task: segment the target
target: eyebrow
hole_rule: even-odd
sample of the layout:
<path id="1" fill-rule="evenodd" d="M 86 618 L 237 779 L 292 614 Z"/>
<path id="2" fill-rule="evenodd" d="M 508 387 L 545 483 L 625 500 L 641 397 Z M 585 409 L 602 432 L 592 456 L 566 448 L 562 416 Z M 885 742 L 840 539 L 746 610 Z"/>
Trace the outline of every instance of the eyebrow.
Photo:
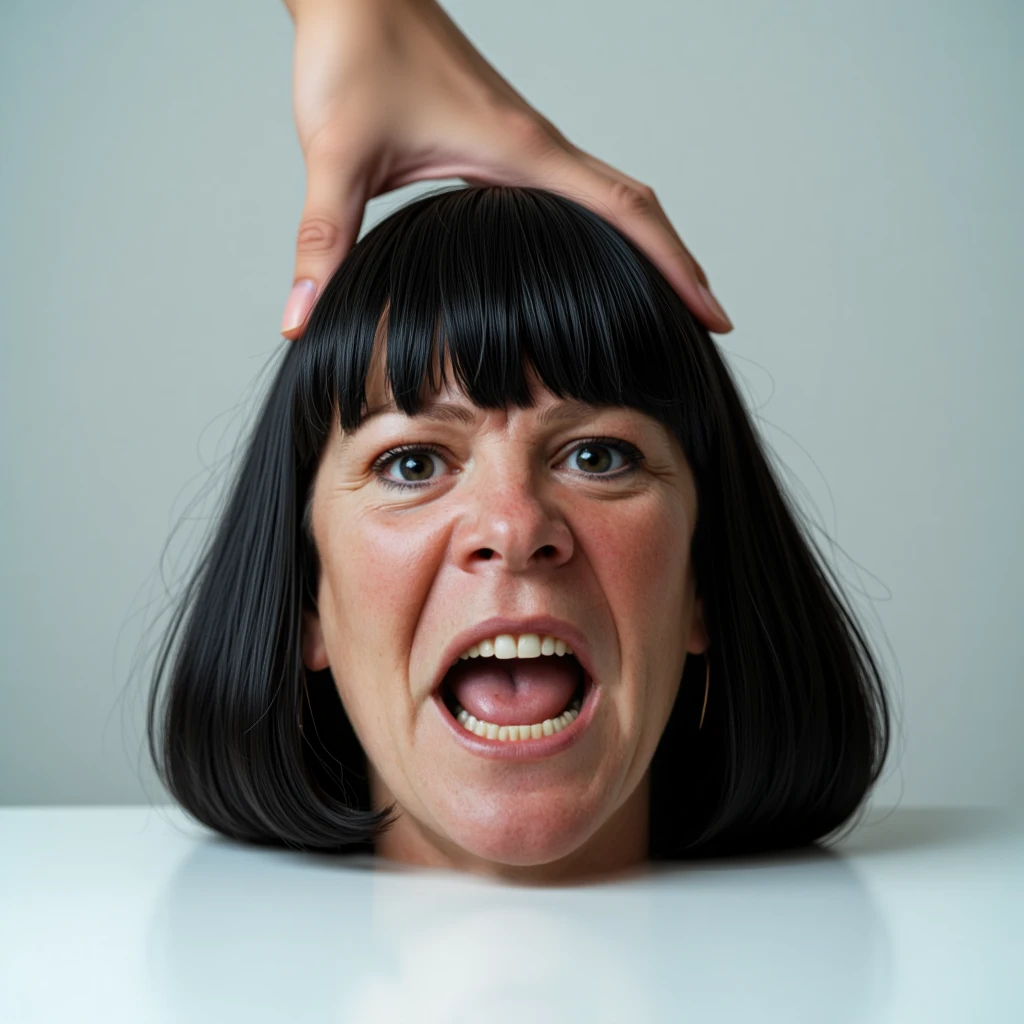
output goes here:
<path id="1" fill-rule="evenodd" d="M 471 426 L 478 416 L 474 409 L 458 403 L 432 401 L 425 405 L 411 418 L 448 422 L 456 422 Z M 539 414 L 538 421 L 543 427 L 553 423 L 571 420 L 594 414 L 598 407 L 573 399 L 569 399 L 550 406 Z M 387 413 L 400 411 L 393 401 L 368 410 L 355 430 L 349 433 L 342 443 L 343 447 L 370 419 Z"/>

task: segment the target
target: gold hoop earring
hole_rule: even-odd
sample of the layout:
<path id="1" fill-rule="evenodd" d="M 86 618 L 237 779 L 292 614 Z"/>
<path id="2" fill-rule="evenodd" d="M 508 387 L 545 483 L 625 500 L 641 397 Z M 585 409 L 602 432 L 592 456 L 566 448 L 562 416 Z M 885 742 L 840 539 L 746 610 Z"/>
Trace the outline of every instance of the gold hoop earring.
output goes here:
<path id="1" fill-rule="evenodd" d="M 704 700 L 698 732 L 702 729 L 707 702 L 709 685 L 710 669 L 710 664 L 706 653 L 705 655 L 706 663 L 706 680 Z"/>

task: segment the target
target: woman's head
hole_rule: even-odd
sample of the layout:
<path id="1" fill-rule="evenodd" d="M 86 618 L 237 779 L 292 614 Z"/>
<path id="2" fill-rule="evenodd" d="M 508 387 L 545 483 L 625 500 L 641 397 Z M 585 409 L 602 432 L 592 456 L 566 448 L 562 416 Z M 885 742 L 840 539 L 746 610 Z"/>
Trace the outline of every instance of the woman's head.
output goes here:
<path id="1" fill-rule="evenodd" d="M 378 849 L 402 859 L 545 878 L 608 869 L 651 856 L 754 851 L 810 843 L 846 822 L 878 775 L 888 746 L 887 706 L 872 657 L 768 466 L 728 372 L 709 337 L 645 257 L 603 220 L 567 199 L 535 189 L 468 188 L 427 196 L 399 210 L 360 240 L 321 295 L 302 341 L 290 347 L 256 424 L 221 522 L 177 612 L 158 663 L 158 679 L 183 625 L 164 706 L 162 746 L 150 721 L 151 748 L 170 791 L 201 820 L 234 837 L 314 848 Z M 496 656 L 458 657 L 481 639 L 496 637 Z M 553 735 L 524 740 L 508 727 L 527 723 Z M 550 653 L 548 636 L 567 642 L 575 654 Z M 699 729 L 708 670 L 710 682 L 704 726 Z"/>

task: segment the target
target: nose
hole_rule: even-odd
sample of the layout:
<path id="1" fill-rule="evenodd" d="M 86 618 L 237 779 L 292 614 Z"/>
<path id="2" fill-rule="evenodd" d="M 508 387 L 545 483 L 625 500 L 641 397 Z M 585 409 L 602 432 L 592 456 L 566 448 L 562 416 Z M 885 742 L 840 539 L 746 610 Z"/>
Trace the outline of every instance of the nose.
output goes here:
<path id="1" fill-rule="evenodd" d="M 477 465 L 464 492 L 466 505 L 453 539 L 453 555 L 460 568 L 471 572 L 500 563 L 508 572 L 521 573 L 540 568 L 555 568 L 569 561 L 573 553 L 572 533 L 553 495 L 545 493 L 531 466 L 519 463 L 507 452 L 491 466 Z"/>

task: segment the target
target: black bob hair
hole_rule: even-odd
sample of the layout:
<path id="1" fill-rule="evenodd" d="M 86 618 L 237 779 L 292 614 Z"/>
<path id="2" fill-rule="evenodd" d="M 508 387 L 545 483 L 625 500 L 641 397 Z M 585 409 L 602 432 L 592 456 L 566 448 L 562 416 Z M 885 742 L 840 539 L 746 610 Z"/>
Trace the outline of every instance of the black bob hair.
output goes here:
<path id="1" fill-rule="evenodd" d="M 661 422 L 679 439 L 695 479 L 700 509 L 690 552 L 711 644 L 704 656 L 688 656 L 675 705 L 651 764 L 651 860 L 753 854 L 808 845 L 836 831 L 854 815 L 881 774 L 890 743 L 889 707 L 877 662 L 839 587 L 774 474 L 728 369 L 710 337 L 647 257 L 605 220 L 570 199 L 541 189 L 489 185 L 436 192 L 404 205 L 356 243 L 317 300 L 302 340 L 288 345 L 248 438 L 221 513 L 160 643 L 146 712 L 149 750 L 161 781 L 187 812 L 220 833 L 240 840 L 299 849 L 367 852 L 394 820 L 395 808 L 371 809 L 365 759 L 328 670 L 306 670 L 300 648 L 303 612 L 314 608 L 320 567 L 311 532 L 310 489 L 335 417 L 350 431 L 365 412 L 365 386 L 379 326 L 386 328 L 387 381 L 400 409 L 415 415 L 443 343 L 460 387 L 478 408 L 529 407 L 527 363 L 556 397 L 635 408 Z M 703 728 L 699 729 L 707 658 L 711 680 Z"/>

